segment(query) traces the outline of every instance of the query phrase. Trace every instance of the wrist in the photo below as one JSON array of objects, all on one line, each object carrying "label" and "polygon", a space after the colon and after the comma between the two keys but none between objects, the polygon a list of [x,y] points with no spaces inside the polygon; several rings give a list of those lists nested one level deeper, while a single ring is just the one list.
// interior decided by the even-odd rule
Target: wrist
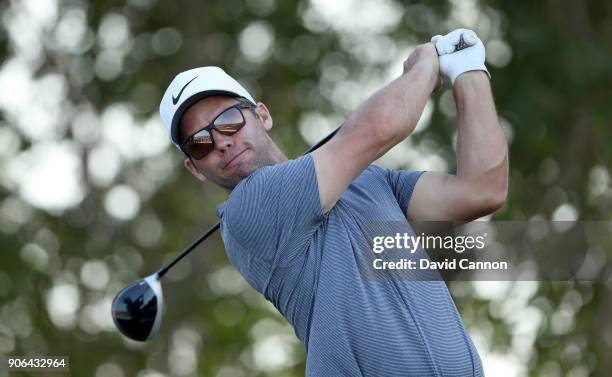
[{"label": "wrist", "polygon": [[465,105],[465,101],[479,101],[485,99],[485,94],[491,92],[490,79],[484,71],[470,71],[458,76],[452,87],[453,94],[458,107]]},{"label": "wrist", "polygon": [[471,77],[475,73],[481,76],[484,74],[484,76],[490,79],[490,75],[483,63],[477,62],[464,62],[459,66],[449,69],[449,77],[453,86],[458,78],[467,74]]},{"label": "wrist", "polygon": [[436,86],[437,86],[440,79],[440,75],[439,68],[438,64],[434,64],[429,62],[423,62],[414,66],[416,72],[415,72],[418,76],[426,81],[428,87],[433,91]]},{"label": "wrist", "polygon": [[476,85],[480,85],[484,83],[488,84],[490,81],[490,77],[486,71],[480,70],[474,70],[472,71],[468,71],[464,72],[457,76],[453,84],[453,87],[461,89],[461,88],[468,87]]}]

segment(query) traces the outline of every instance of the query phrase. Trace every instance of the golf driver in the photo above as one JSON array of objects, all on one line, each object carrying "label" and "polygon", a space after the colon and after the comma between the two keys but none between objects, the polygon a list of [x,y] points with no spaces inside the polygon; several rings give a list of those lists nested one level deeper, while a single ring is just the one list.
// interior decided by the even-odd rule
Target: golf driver
[{"label": "golf driver", "polygon": [[[112,316],[115,324],[122,334],[135,341],[148,341],[156,335],[160,327],[163,308],[163,298],[160,280],[175,264],[183,258],[220,227],[220,223],[217,223],[185,249],[173,260],[154,274],[133,283],[119,292],[112,303]],[[309,149],[305,154],[313,151],[329,141],[338,131],[339,127]]]}]

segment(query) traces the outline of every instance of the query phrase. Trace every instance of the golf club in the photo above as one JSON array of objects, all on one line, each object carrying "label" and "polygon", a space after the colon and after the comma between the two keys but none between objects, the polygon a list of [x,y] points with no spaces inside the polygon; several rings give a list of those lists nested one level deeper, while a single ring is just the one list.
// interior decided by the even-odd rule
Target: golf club
[{"label": "golf club", "polygon": [[[163,305],[163,297],[160,280],[172,267],[212,234],[220,227],[220,222],[218,222],[186,248],[176,258],[156,272],[143,279],[133,283],[119,292],[112,303],[112,316],[115,324],[122,334],[135,341],[147,341],[153,338],[160,328]],[[312,152],[330,140],[341,127],[332,132],[304,153],[305,154]]]}]

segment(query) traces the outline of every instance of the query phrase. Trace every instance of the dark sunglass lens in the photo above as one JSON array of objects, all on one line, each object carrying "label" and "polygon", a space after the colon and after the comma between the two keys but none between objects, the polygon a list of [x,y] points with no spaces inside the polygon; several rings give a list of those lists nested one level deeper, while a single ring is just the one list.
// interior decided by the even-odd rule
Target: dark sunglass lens
[{"label": "dark sunglass lens", "polygon": [[153,328],[158,310],[158,300],[153,290],[146,281],[142,280],[132,284],[120,292],[112,303],[112,315],[116,325],[125,336],[137,341],[145,341],[149,336]]},{"label": "dark sunglass lens", "polygon": [[245,122],[242,114],[240,110],[234,107],[229,109],[221,114],[220,116],[215,119],[214,125],[215,130],[225,135],[232,135],[240,130],[244,126]]},{"label": "dark sunglass lens", "polygon": [[213,142],[210,134],[207,130],[203,130],[193,135],[190,139],[185,146],[189,155],[198,160],[205,156],[213,150]]}]

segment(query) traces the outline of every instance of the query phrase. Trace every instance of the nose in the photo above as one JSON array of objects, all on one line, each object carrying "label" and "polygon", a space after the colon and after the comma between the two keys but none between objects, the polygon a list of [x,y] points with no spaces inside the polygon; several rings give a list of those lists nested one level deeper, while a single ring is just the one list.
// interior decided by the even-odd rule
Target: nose
[{"label": "nose", "polygon": [[231,136],[226,136],[214,129],[212,131],[212,135],[214,139],[215,144],[215,148],[219,150],[220,152],[225,153],[228,149],[232,147],[234,143]]}]

